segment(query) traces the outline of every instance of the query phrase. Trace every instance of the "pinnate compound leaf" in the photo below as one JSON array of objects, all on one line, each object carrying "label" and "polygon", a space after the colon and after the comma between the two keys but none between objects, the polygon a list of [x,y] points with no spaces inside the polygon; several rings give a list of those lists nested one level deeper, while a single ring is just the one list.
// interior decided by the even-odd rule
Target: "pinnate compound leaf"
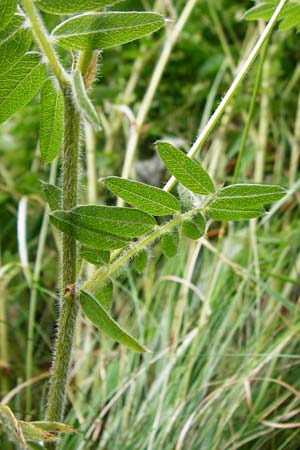
[{"label": "pinnate compound leaf", "polygon": [[164,23],[164,18],[159,14],[148,12],[109,12],[105,13],[87,13],[73,17],[61,23],[53,30],[52,35],[55,42],[61,46],[75,50],[87,50],[104,49],[127,43],[140,38],[161,28]]},{"label": "pinnate compound leaf", "polygon": [[84,228],[98,232],[104,231],[117,236],[121,236],[127,238],[132,238],[144,235],[152,230],[156,224],[156,222],[153,217],[146,213],[136,209],[110,206],[87,205],[73,208],[69,213],[71,221],[75,224]]},{"label": "pinnate compound leaf", "polygon": [[41,115],[40,138],[39,143],[42,160],[45,164],[49,164],[57,157],[63,141],[64,125],[64,100],[62,92],[59,88],[54,85],[52,79],[47,79],[44,84],[41,91]]},{"label": "pinnate compound leaf", "polygon": [[17,4],[17,0],[1,0],[0,5],[0,30],[4,29],[9,23],[11,21],[16,10]]},{"label": "pinnate compound leaf", "polygon": [[106,187],[114,194],[140,210],[156,216],[172,215],[180,210],[180,206],[178,200],[171,194],[156,187],[150,186],[146,184],[117,177],[108,177],[102,180]]},{"label": "pinnate compound leaf", "polygon": [[60,200],[62,196],[62,192],[60,188],[52,184],[48,183],[46,183],[42,181],[41,184],[41,188],[45,197],[46,200],[49,206],[51,211],[59,210],[60,206]]},{"label": "pinnate compound leaf", "polygon": [[206,228],[206,223],[205,219],[201,213],[196,214],[191,220],[183,222],[182,227],[182,231],[184,235],[191,239],[196,240],[200,238],[205,234]]},{"label": "pinnate compound leaf", "polygon": [[[0,74],[4,74],[6,72],[18,62],[30,48],[32,40],[32,36],[31,31],[27,26],[23,26],[16,28],[14,19],[9,25],[9,26],[4,39],[0,39]],[[4,35],[4,33],[0,33],[0,34]]]},{"label": "pinnate compound leaf", "polygon": [[214,193],[215,191],[214,185],[208,173],[203,169],[201,165],[191,159],[178,149],[166,142],[158,142],[157,145],[159,154],[168,169],[175,178],[189,190],[197,194],[208,195]]},{"label": "pinnate compound leaf", "polygon": [[111,6],[123,0],[39,0],[36,5],[42,10],[49,13],[61,15],[75,14],[87,11],[98,11],[108,6]]},{"label": "pinnate compound leaf", "polygon": [[84,313],[93,324],[101,331],[119,343],[137,352],[143,353],[148,351],[147,348],[140,343],[133,337],[120,327],[116,321],[110,316],[104,308],[94,296],[86,291],[82,290],[80,293],[80,303]]},{"label": "pinnate compound leaf", "polygon": [[84,228],[74,223],[72,218],[70,212],[58,210],[53,212],[50,216],[50,220],[53,225],[63,232],[73,237],[80,242],[90,247],[93,247],[102,250],[108,250],[119,249],[125,247],[129,243],[128,239],[116,236],[102,231],[100,232],[95,231]]},{"label": "pinnate compound leaf", "polygon": [[177,254],[177,250],[179,245],[180,240],[180,236],[178,231],[175,227],[171,232],[164,234],[161,238],[160,243],[161,249],[164,255],[169,258],[173,257]]},{"label": "pinnate compound leaf", "polygon": [[0,123],[2,123],[31,100],[41,87],[44,81],[46,74],[46,69],[45,64],[40,61],[40,54],[33,52],[29,52],[12,68],[4,74],[0,74]]},{"label": "pinnate compound leaf", "polygon": [[109,263],[110,261],[110,252],[108,251],[103,251],[90,247],[86,245],[81,245],[80,248],[80,256],[85,260],[91,264],[98,266],[104,265]]},{"label": "pinnate compound leaf", "polygon": [[265,211],[263,206],[279,200],[286,194],[286,190],[280,186],[247,184],[237,184],[220,189],[215,200],[210,203],[208,207],[208,213],[213,219],[220,220],[245,220],[261,216]]},{"label": "pinnate compound leaf", "polygon": [[143,250],[136,256],[133,263],[135,268],[137,272],[141,273],[144,269],[146,267],[147,261],[147,252],[144,250]]},{"label": "pinnate compound leaf", "polygon": [[73,89],[75,96],[76,103],[88,122],[93,125],[98,130],[100,126],[100,120],[96,110],[90,99],[87,94],[82,76],[78,68],[73,75]]}]

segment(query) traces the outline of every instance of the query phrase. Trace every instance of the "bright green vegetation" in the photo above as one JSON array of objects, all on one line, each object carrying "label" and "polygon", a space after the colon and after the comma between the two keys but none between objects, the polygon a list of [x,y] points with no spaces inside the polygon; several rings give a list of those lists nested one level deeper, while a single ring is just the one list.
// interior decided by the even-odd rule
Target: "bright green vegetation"
[{"label": "bright green vegetation", "polygon": [[0,283],[0,368],[1,372],[0,441],[4,450],[27,449],[227,450],[299,450],[299,407],[299,213],[300,68],[298,60],[299,46],[295,30],[300,25],[298,1],[267,1],[254,9],[233,0],[210,2],[174,0],[170,2],[101,1],[5,0],[0,6],[0,152],[3,163],[0,168],[1,254]]}]

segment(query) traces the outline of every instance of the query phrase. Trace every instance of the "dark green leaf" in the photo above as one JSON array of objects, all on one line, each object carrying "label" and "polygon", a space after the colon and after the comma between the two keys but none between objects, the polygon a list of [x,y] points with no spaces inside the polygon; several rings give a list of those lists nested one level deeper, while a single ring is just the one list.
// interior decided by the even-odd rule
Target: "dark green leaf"
[{"label": "dark green leaf", "polygon": [[52,35],[55,42],[64,47],[76,50],[87,50],[104,49],[127,43],[140,38],[161,28],[164,23],[163,17],[159,14],[147,12],[109,12],[105,13],[88,13],[73,17],[59,24],[53,31]]},{"label": "dark green leaf", "polygon": [[160,241],[160,245],[163,253],[165,256],[170,258],[175,256],[177,253],[178,246],[180,241],[179,231],[175,228],[170,232],[168,233],[163,235]]},{"label": "dark green leaf", "polygon": [[83,259],[92,264],[98,266],[104,265],[109,263],[110,261],[110,252],[108,251],[102,251],[85,245],[81,245],[80,248],[80,255]]},{"label": "dark green leaf", "polygon": [[64,125],[64,100],[63,95],[60,89],[56,87],[51,79],[47,79],[43,86],[41,93],[41,121],[39,145],[42,159],[45,164],[49,164],[57,157],[63,141]]},{"label": "dark green leaf", "polygon": [[153,217],[146,213],[136,209],[128,208],[124,208],[109,206],[88,205],[86,206],[80,206],[73,208],[70,212],[70,219],[74,224],[90,230],[100,232],[102,231],[110,233],[117,236],[121,236],[127,238],[132,238],[144,235],[152,230],[156,224],[156,222]]},{"label": "dark green leaf", "polygon": [[127,239],[115,236],[109,233],[92,231],[75,224],[69,212],[65,211],[54,211],[50,216],[51,223],[59,229],[65,233],[73,237],[80,242],[90,247],[94,247],[101,250],[110,250],[122,248],[126,246],[130,241]]},{"label": "dark green leaf", "polygon": [[98,115],[90,99],[87,94],[82,76],[79,70],[75,70],[73,77],[73,88],[75,96],[76,103],[88,122],[93,125],[97,130],[100,126],[100,120]]},{"label": "dark green leaf", "polygon": [[214,185],[208,173],[196,162],[192,160],[181,151],[170,144],[166,142],[158,142],[157,145],[159,154],[168,169],[175,178],[188,189],[197,194],[208,195],[215,192]]},{"label": "dark green leaf", "polygon": [[180,206],[178,200],[172,195],[166,192],[161,189],[138,182],[124,179],[117,177],[109,177],[103,180],[104,184],[110,191],[130,204],[141,210],[157,216],[172,215],[180,210]]},{"label": "dark green leaf", "polygon": [[147,263],[147,252],[144,250],[143,250],[135,257],[134,262],[134,267],[137,271],[137,272],[141,273],[144,269]]},{"label": "dark green leaf", "polygon": [[234,207],[238,205],[242,208],[245,207],[246,209],[250,206],[259,206],[269,204],[273,202],[281,199],[286,194],[286,190],[280,186],[272,185],[248,184],[237,184],[222,188],[218,191],[217,196],[217,200],[219,205],[233,206]]},{"label": "dark green leaf", "polygon": [[202,237],[205,233],[206,227],[206,223],[204,218],[202,214],[199,213],[193,217],[190,221],[184,221],[182,227],[182,231],[184,235],[191,239],[196,240]]},{"label": "dark green leaf", "polygon": [[233,206],[227,207],[224,205],[219,205],[218,201],[212,203],[209,207],[208,211],[207,211],[210,217],[216,220],[225,221],[235,221],[246,220],[258,217],[264,214],[266,212],[262,206],[250,207],[246,207],[240,208],[238,205],[235,209],[231,207]]},{"label": "dark green leaf", "polygon": [[93,295],[85,291],[81,291],[80,296],[80,303],[83,310],[86,315],[91,321],[95,325],[103,332],[110,337],[121,344],[137,352],[148,352],[147,348],[145,347],[129,334],[122,329],[117,323],[106,311]]},{"label": "dark green leaf", "polygon": [[17,0],[1,0],[0,5],[0,30],[4,29],[9,23],[11,21],[16,10],[17,4]]},{"label": "dark green leaf", "polygon": [[49,13],[61,15],[76,14],[81,12],[90,11],[98,11],[108,6],[111,6],[123,0],[39,0],[37,3],[38,7],[42,10]]},{"label": "dark green leaf", "polygon": [[4,74],[20,60],[29,49],[31,45],[32,37],[30,29],[26,26],[22,26],[18,28],[15,28],[15,22],[16,21],[12,20],[8,27],[11,31],[6,37],[0,41],[0,74]]},{"label": "dark green leaf", "polygon": [[16,65],[4,74],[0,74],[0,123],[4,122],[4,121],[29,102],[42,86],[46,75],[46,69],[45,64],[40,62],[40,54],[32,52],[26,54]]},{"label": "dark green leaf", "polygon": [[61,189],[54,185],[48,183],[42,182],[41,183],[41,187],[46,200],[49,205],[50,209],[53,211],[58,210],[60,207],[60,201],[62,194],[62,193]]}]

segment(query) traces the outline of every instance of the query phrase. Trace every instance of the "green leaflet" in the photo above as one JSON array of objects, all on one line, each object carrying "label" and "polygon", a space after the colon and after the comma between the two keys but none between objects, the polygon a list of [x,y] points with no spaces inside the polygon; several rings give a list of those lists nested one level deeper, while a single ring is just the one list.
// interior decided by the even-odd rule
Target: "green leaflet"
[{"label": "green leaflet", "polygon": [[[281,21],[279,28],[281,31],[287,30],[293,27],[297,27],[298,32],[300,29],[300,5],[297,0],[293,1],[291,0],[284,8],[278,18],[278,21]],[[273,14],[277,6],[277,1],[270,0],[252,8],[245,13],[245,18],[248,20],[269,20]]]},{"label": "green leaflet", "polygon": [[174,257],[177,253],[178,246],[180,241],[180,236],[178,231],[175,227],[170,233],[164,234],[161,238],[160,243],[161,249],[164,255],[169,258]]},{"label": "green leaflet", "polygon": [[[31,31],[28,27],[23,26],[19,28],[11,27],[12,23],[7,27],[12,30],[5,38],[0,41],[0,74],[2,75],[6,72],[18,62],[29,49],[31,45],[32,38]],[[14,22],[13,20],[10,22]]]},{"label": "green leaflet", "polygon": [[87,11],[97,11],[120,2],[121,0],[39,0],[37,3],[38,7],[42,10],[49,13],[62,15],[74,14]]},{"label": "green leaflet", "polygon": [[205,219],[202,214],[199,213],[193,217],[190,221],[187,221],[183,222],[182,227],[182,231],[184,235],[191,239],[196,240],[200,238],[205,234],[206,228],[206,223]]},{"label": "green leaflet", "polygon": [[45,197],[46,200],[52,212],[53,211],[58,210],[60,207],[60,200],[62,196],[62,192],[61,189],[56,186],[42,181],[41,184],[41,188]]},{"label": "green leaflet", "polygon": [[73,89],[75,96],[76,103],[88,122],[91,123],[97,130],[100,126],[100,120],[98,115],[90,99],[87,94],[82,76],[78,68],[73,75]]},{"label": "green leaflet", "polygon": [[57,157],[63,141],[64,125],[64,100],[63,95],[60,89],[54,85],[52,79],[47,79],[42,88],[41,93],[41,121],[39,145],[42,159],[45,164],[49,164]]},{"label": "green leaflet", "polygon": [[52,433],[46,430],[40,429],[40,428],[33,425],[32,423],[28,422],[19,421],[19,424],[24,436],[26,440],[28,440],[39,443],[39,442],[43,441],[44,442],[56,442],[59,438],[57,434],[58,433]]},{"label": "green leaflet", "polygon": [[146,213],[135,209],[110,206],[86,205],[88,206],[79,206],[74,208],[69,212],[71,221],[77,225],[87,229],[99,232],[104,231],[117,236],[121,236],[127,238],[133,238],[144,235],[152,230],[156,224],[156,222],[153,217]]},{"label": "green leaflet", "polygon": [[74,427],[71,426],[63,423],[50,421],[33,421],[28,423],[40,429],[45,430],[51,432],[60,432],[71,433],[75,431]]},{"label": "green leaflet", "polygon": [[83,310],[86,315],[91,321],[95,325],[103,332],[114,340],[127,347],[137,352],[148,352],[147,348],[141,344],[134,338],[129,334],[122,329],[112,317],[107,313],[103,307],[97,300],[94,296],[87,292],[82,290],[80,293],[80,303]]},{"label": "green leaflet", "polygon": [[9,23],[13,17],[14,14],[16,10],[17,4],[17,0],[1,0],[0,7],[0,30],[4,29]]},{"label": "green leaflet", "polygon": [[102,250],[108,250],[119,249],[124,247],[130,242],[128,239],[115,236],[111,234],[102,231],[100,232],[94,231],[84,228],[79,225],[74,224],[73,220],[68,211],[54,211],[50,216],[51,223],[63,232],[73,237],[80,242],[90,247],[93,247]]},{"label": "green leaflet", "polygon": [[220,189],[217,194],[216,200],[210,204],[210,206],[214,205],[216,201],[219,206],[233,207],[239,206],[240,209],[248,209],[249,206],[262,206],[279,200],[286,194],[286,190],[280,186],[272,185],[248,184],[236,184]]},{"label": "green leaflet", "polygon": [[88,13],[73,17],[61,23],[53,30],[52,35],[55,42],[61,46],[75,50],[87,50],[104,49],[127,43],[140,38],[161,28],[164,23],[163,17],[159,14],[147,12],[110,12],[106,13]]},{"label": "green leaflet", "polygon": [[157,216],[172,215],[180,210],[180,206],[178,200],[172,195],[166,192],[161,189],[138,182],[124,179],[117,177],[109,177],[104,179],[103,180],[105,186],[114,194],[135,207],[150,214]]},{"label": "green leaflet", "polygon": [[144,269],[147,263],[147,252],[144,250],[143,249],[135,258],[133,264],[137,272],[141,273]]},{"label": "green leaflet", "polygon": [[7,39],[13,33],[25,25],[25,15],[21,13],[15,13],[6,28],[1,30],[0,33],[0,42],[1,42]]},{"label": "green leaflet", "polygon": [[216,199],[208,205],[208,213],[213,219],[220,220],[245,220],[261,216],[265,211],[263,206],[279,200],[286,194],[286,190],[280,186],[252,184],[236,184],[223,188],[218,191]]},{"label": "green leaflet", "polygon": [[94,296],[96,299],[102,306],[106,311],[110,309],[112,303],[113,297],[113,284],[111,280],[107,280],[107,281],[104,286],[101,287],[101,288]]},{"label": "green leaflet", "polygon": [[45,64],[40,62],[40,54],[33,52],[31,52],[26,54],[16,65],[4,74],[0,74],[0,123],[4,122],[4,121],[29,102],[41,87],[44,81],[46,74],[46,69]]},{"label": "green leaflet", "polygon": [[191,159],[182,152],[167,142],[158,142],[157,145],[159,154],[168,169],[177,180],[192,192],[199,194],[208,195],[215,192],[214,185],[209,175],[201,166],[201,165]]},{"label": "green leaflet", "polygon": [[85,245],[81,245],[80,248],[80,255],[83,259],[92,264],[98,266],[105,264],[108,264],[110,261],[110,252],[108,251],[102,251]]}]

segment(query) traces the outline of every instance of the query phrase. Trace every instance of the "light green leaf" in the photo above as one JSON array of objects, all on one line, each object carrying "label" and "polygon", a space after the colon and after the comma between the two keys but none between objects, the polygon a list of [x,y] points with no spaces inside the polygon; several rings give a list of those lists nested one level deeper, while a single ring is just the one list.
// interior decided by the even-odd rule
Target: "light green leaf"
[{"label": "light green leaf", "polygon": [[94,265],[99,266],[110,263],[110,252],[108,251],[102,251],[85,245],[81,245],[80,248],[80,256],[85,260],[90,263]]},{"label": "light green leaf", "polygon": [[184,221],[182,227],[182,231],[184,235],[191,239],[196,240],[200,238],[205,234],[206,228],[206,223],[205,219],[201,213],[199,213],[193,217],[190,221]]},{"label": "light green leaf", "polygon": [[94,296],[96,299],[102,306],[106,311],[110,309],[112,303],[113,297],[113,284],[111,280],[108,280]]},{"label": "light green leaf", "polygon": [[41,121],[39,145],[42,159],[45,164],[49,164],[57,157],[63,141],[64,125],[64,100],[62,92],[59,88],[54,85],[52,79],[47,79],[42,88],[41,93]]},{"label": "light green leaf", "polygon": [[60,230],[65,233],[73,237],[80,242],[90,247],[93,247],[102,250],[110,250],[122,248],[126,246],[130,242],[128,239],[115,236],[109,233],[92,231],[75,224],[69,213],[66,211],[54,211],[50,216],[51,223]]},{"label": "light green leaf", "polygon": [[276,7],[276,6],[268,4],[261,4],[253,7],[246,12],[244,16],[246,20],[260,20],[258,19],[265,20],[269,20],[271,17]]},{"label": "light green leaf", "polygon": [[110,337],[114,340],[127,347],[137,352],[148,352],[147,348],[141,344],[134,338],[129,334],[122,329],[117,323],[106,311],[93,295],[85,291],[80,291],[80,303],[83,310],[86,315],[97,328],[101,331]]},{"label": "light green leaf", "polygon": [[73,89],[75,96],[76,103],[88,122],[93,125],[98,130],[100,126],[100,120],[98,114],[93,105],[90,99],[87,94],[82,76],[79,70],[75,70],[73,77]]},{"label": "light green leaf", "polygon": [[136,209],[110,206],[86,205],[88,206],[79,206],[74,208],[69,212],[71,221],[76,225],[80,226],[87,229],[99,232],[104,231],[117,236],[121,236],[127,238],[132,238],[144,235],[152,230],[156,224],[156,222],[153,217],[146,213]]},{"label": "light green leaf", "polygon": [[33,422],[28,422],[32,425],[43,430],[45,430],[51,432],[56,432],[71,433],[75,431],[75,428],[69,425],[63,423],[50,421],[31,421]]},{"label": "light green leaf", "polygon": [[[286,190],[280,186],[272,185],[248,184],[238,184],[232,185],[220,189],[217,194],[216,200],[220,206],[224,205],[233,207],[238,206],[242,209],[246,209],[250,206],[259,206],[269,204],[280,199],[286,194]],[[213,201],[210,206],[216,204]]]},{"label": "light green leaf", "polygon": [[42,10],[49,13],[61,15],[76,14],[81,12],[90,11],[97,11],[101,10],[106,7],[118,3],[124,0],[39,0],[36,5]]},{"label": "light green leaf", "polygon": [[188,189],[197,194],[208,195],[215,192],[214,185],[209,175],[201,166],[201,165],[187,157],[183,152],[166,142],[158,142],[157,145],[159,154],[168,169],[175,178]]},{"label": "light green leaf", "polygon": [[218,191],[216,199],[209,204],[208,211],[211,218],[218,220],[245,220],[261,216],[265,211],[263,206],[279,200],[286,194],[286,190],[280,186],[252,184],[236,184],[223,188]]},{"label": "light green leaf", "polygon": [[59,437],[55,432],[55,434],[35,426],[32,423],[28,422],[19,421],[19,424],[26,440],[28,440],[39,443],[39,442],[43,441],[44,442],[56,442],[59,438]]},{"label": "light green leaf", "polygon": [[179,245],[180,240],[180,236],[178,231],[175,227],[170,233],[167,233],[163,235],[160,241],[160,243],[161,249],[164,255],[169,258],[173,257],[177,254],[177,250]]},{"label": "light green leaf", "polygon": [[135,181],[128,180],[117,177],[109,177],[103,180],[105,186],[114,194],[121,198],[128,203],[141,210],[153,215],[157,216],[172,215],[180,210],[180,206],[178,200],[172,195],[158,188]]},{"label": "light green leaf", "polygon": [[60,200],[62,196],[62,192],[60,188],[56,186],[42,181],[41,184],[41,188],[45,197],[46,200],[49,206],[52,211],[58,210],[60,207]]},{"label": "light green leaf", "polygon": [[141,273],[144,269],[147,263],[147,252],[144,250],[143,250],[135,257],[134,262],[134,268],[135,268],[137,272]]},{"label": "light green leaf", "polygon": [[9,23],[11,21],[16,10],[17,4],[17,0],[1,0],[0,7],[0,30],[4,29]]},{"label": "light green leaf", "polygon": [[4,74],[0,74],[0,123],[4,122],[4,121],[25,105],[31,100],[41,87],[44,81],[46,74],[46,69],[45,64],[40,62],[40,54],[33,52],[31,52],[26,54],[16,65]]},{"label": "light green leaf", "polygon": [[73,17],[61,23],[53,30],[52,35],[54,42],[64,47],[76,50],[87,50],[104,49],[127,43],[140,38],[161,28],[164,24],[164,20],[162,16],[158,14],[149,12],[108,12],[106,13],[88,13]]},{"label": "light green leaf", "polygon": [[25,23],[26,18],[24,14],[18,12],[14,14],[12,20],[11,20],[6,28],[1,30],[0,33],[0,42],[1,42],[9,38],[10,35],[22,27],[26,26]]},{"label": "light green leaf", "polygon": [[26,26],[22,26],[18,28],[15,28],[15,22],[16,21],[12,20],[8,27],[12,31],[7,33],[6,37],[0,41],[0,74],[2,75],[6,72],[18,62],[30,48],[32,39],[31,30]]}]

